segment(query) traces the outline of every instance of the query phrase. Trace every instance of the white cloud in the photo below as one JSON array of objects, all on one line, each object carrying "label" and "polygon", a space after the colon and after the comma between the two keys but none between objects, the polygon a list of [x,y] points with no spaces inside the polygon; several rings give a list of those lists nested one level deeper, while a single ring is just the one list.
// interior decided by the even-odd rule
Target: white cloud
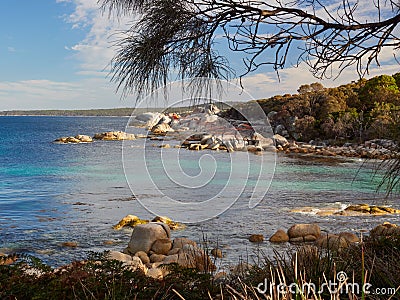
[{"label": "white cloud", "polygon": [[[105,78],[91,78],[85,79],[78,82],[56,82],[49,80],[30,80],[11,82],[0,82],[0,110],[31,109],[79,109],[96,108],[119,107],[127,107],[131,106],[128,100],[120,100],[114,92],[114,87]],[[13,101],[7,101],[12,97]]]},{"label": "white cloud", "polygon": [[7,47],[7,51],[12,53],[17,51],[16,50],[14,47],[9,47],[11,46]]}]

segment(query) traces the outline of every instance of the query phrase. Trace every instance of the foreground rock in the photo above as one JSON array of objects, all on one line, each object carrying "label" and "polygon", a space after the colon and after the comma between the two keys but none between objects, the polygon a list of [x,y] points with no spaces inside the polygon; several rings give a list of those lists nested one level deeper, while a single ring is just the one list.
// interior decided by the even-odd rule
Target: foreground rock
[{"label": "foreground rock", "polygon": [[112,131],[108,132],[96,133],[93,138],[97,140],[104,140],[108,141],[115,140],[133,140],[135,139],[135,135],[120,131]]},{"label": "foreground rock", "polygon": [[90,136],[84,135],[76,135],[75,137],[69,136],[71,137],[62,137],[55,140],[54,142],[61,143],[67,143],[65,144],[72,143],[89,143],[93,142],[93,140]]},{"label": "foreground rock", "polygon": [[170,229],[166,224],[157,222],[158,223],[151,223],[139,225],[135,226],[132,234],[131,239],[128,245],[127,251],[131,254],[135,254],[140,251],[147,253],[152,249],[152,245],[158,240],[163,239],[170,239]]},{"label": "foreground rock", "polygon": [[389,238],[393,237],[397,238],[400,237],[400,226],[399,228],[396,224],[392,224],[388,222],[386,222],[384,223],[379,225],[370,231],[370,235],[373,237],[382,238]]},{"label": "foreground rock", "polygon": [[[172,241],[169,225],[159,222],[152,222],[145,224],[140,224],[135,226],[128,246],[124,251],[124,253],[113,251],[109,254],[109,258],[121,261],[126,265],[130,266],[134,269],[141,269],[146,275],[157,279],[161,279],[168,274],[168,270],[163,265],[174,263],[187,268],[194,268],[200,271],[208,271],[215,270],[215,267],[207,253],[203,249],[199,248],[195,242],[186,238],[177,238]],[[222,257],[221,251],[213,251],[213,256]]]}]

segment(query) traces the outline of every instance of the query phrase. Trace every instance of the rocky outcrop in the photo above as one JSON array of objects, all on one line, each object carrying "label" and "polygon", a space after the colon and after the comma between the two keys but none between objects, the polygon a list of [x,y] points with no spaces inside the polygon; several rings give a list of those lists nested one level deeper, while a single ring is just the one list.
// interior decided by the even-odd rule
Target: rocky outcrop
[{"label": "rocky outcrop", "polygon": [[71,136],[67,137],[62,137],[55,140],[54,142],[59,143],[67,143],[65,144],[72,143],[76,144],[79,143],[89,143],[93,142],[93,140],[90,136],[86,135],[77,135],[74,137]]},{"label": "rocky outcrop", "polygon": [[320,156],[333,157],[337,156],[342,157],[360,158],[384,160],[391,159],[399,157],[397,145],[393,141],[387,140],[374,140],[359,144],[345,144],[342,146],[329,146],[324,143],[319,144],[314,142],[306,143],[292,141],[285,145],[277,144],[277,151],[283,152],[287,154],[303,154]]},{"label": "rocky outcrop", "polygon": [[400,214],[400,210],[395,209],[387,206],[382,206],[363,204],[358,204],[354,205],[350,205],[343,210],[335,214],[347,216],[368,215],[379,215],[396,214]]},{"label": "rocky outcrop", "polygon": [[[134,227],[138,225],[145,224],[149,223],[151,221],[149,220],[145,220],[138,217],[134,215],[128,215],[123,218],[117,224],[112,227],[117,230],[118,230],[124,227]],[[166,224],[172,230],[184,229],[185,225],[184,224],[172,221],[170,218],[162,216],[156,216],[151,222],[160,222]]]},{"label": "rocky outcrop", "polygon": [[134,140],[136,135],[120,131],[111,131],[109,132],[96,133],[92,139],[109,141],[120,140]]},{"label": "rocky outcrop", "polygon": [[[141,269],[146,275],[157,279],[161,279],[168,274],[168,270],[163,265],[174,263],[187,268],[194,268],[200,271],[208,271],[215,270],[215,267],[207,253],[203,249],[199,248],[195,242],[186,238],[177,238],[172,240],[170,234],[170,230],[166,223],[155,222],[151,222],[146,224],[140,224],[135,226],[128,246],[123,253],[114,251],[109,253],[109,258],[121,261],[126,265],[130,266],[134,269]],[[222,252],[218,251],[213,251],[213,255],[217,257],[222,257]]]},{"label": "rocky outcrop", "polygon": [[151,128],[151,133],[155,135],[165,135],[170,132],[174,132],[175,130],[171,128],[169,124],[167,123],[160,123]]}]

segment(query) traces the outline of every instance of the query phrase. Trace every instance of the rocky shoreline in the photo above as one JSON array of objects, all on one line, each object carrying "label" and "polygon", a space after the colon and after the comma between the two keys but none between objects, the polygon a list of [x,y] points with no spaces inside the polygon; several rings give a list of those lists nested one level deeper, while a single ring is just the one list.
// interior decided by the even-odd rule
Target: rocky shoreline
[{"label": "rocky shoreline", "polygon": [[379,139],[369,140],[362,143],[345,143],[339,146],[329,144],[329,141],[311,141],[307,143],[291,140],[273,131],[269,124],[268,118],[251,122],[223,118],[219,116],[220,111],[214,104],[209,104],[204,107],[198,107],[193,111],[181,115],[174,113],[147,112],[131,118],[129,126],[147,128],[148,135],[135,134],[118,131],[113,131],[97,133],[92,136],[79,134],[75,136],[63,137],[58,138],[53,142],[67,144],[76,143],[90,143],[96,140],[116,141],[133,140],[140,138],[162,141],[161,148],[172,148],[164,141],[169,140],[179,141],[180,145],[175,145],[174,148],[185,148],[189,150],[208,150],[232,152],[237,151],[246,151],[261,154],[265,152],[274,152],[306,156],[339,157],[384,160],[399,158],[398,146],[396,142],[386,139]]},{"label": "rocky shoreline", "polygon": [[[120,229],[120,226],[132,226],[133,230],[127,247],[123,251],[113,250],[105,253],[107,259],[118,261],[133,271],[139,270],[148,277],[161,280],[170,273],[170,269],[164,266],[175,263],[181,267],[194,269],[198,272],[213,272],[215,279],[220,279],[244,269],[250,269],[253,265],[240,263],[232,266],[228,269],[217,269],[216,265],[226,254],[219,248],[208,249],[206,244],[199,245],[193,240],[183,237],[172,237],[171,230],[173,222],[165,217],[158,217],[148,222],[132,222],[141,220],[137,217],[128,215],[117,224],[114,229]],[[290,243],[294,248],[296,255],[296,259],[300,261],[315,254],[315,260],[322,251],[327,250],[333,253],[339,253],[355,244],[363,243],[363,236],[367,235],[375,239],[400,239],[400,227],[385,221],[368,232],[350,232],[328,233],[321,229],[318,224],[310,223],[294,224],[286,230],[280,228],[267,240],[272,244]],[[18,262],[19,258],[17,254],[7,255],[0,253],[0,265],[10,265]],[[43,271],[32,267],[26,267],[25,273],[39,277],[44,275]],[[264,236],[260,234],[255,234],[248,237],[250,242],[255,243],[264,242]],[[55,273],[65,272],[71,266],[65,265],[51,271]],[[87,264],[85,261],[71,263]]]}]

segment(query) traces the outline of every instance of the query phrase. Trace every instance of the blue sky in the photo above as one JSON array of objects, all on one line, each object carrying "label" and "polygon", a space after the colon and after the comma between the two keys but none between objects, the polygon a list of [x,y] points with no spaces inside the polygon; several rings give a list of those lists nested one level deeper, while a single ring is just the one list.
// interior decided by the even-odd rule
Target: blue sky
[{"label": "blue sky", "polygon": [[[116,30],[125,28],[130,19],[125,17],[119,20],[111,20],[99,10],[97,0],[2,0],[0,14],[0,110],[27,109],[73,109],[125,107],[134,105],[134,96],[121,100],[121,95],[115,93],[115,84],[109,82],[107,67],[114,53],[111,44],[110,35]],[[249,75],[244,81],[246,90],[255,98],[262,98],[282,93],[294,93],[300,84],[318,81],[302,66],[295,68],[289,67],[281,72],[281,81],[279,82],[274,72],[267,71]],[[397,73],[400,66],[392,61],[392,51],[382,54],[383,68],[372,70],[371,75]],[[353,70],[347,70],[338,80],[321,82],[326,86],[335,86],[358,78]]]}]

